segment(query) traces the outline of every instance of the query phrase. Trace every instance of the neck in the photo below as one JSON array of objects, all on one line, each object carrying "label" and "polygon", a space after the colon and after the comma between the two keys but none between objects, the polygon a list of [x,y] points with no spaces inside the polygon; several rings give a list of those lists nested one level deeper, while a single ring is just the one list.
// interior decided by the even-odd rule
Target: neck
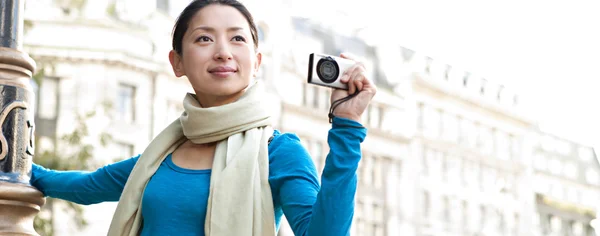
[{"label": "neck", "polygon": [[245,89],[241,91],[234,94],[223,96],[219,96],[209,95],[203,94],[196,92],[196,97],[198,101],[203,108],[215,107],[224,105],[235,102],[236,101],[244,94],[245,90]]},{"label": "neck", "polygon": [[219,141],[216,141],[208,143],[202,143],[198,144],[194,143],[190,140],[186,140],[181,146],[186,147],[215,147],[218,142]]}]

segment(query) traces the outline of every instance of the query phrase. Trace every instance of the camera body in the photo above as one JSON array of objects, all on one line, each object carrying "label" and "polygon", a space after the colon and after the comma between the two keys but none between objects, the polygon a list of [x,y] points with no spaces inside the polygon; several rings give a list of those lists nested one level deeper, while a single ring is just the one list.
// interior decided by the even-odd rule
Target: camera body
[{"label": "camera body", "polygon": [[340,81],[342,74],[349,68],[355,64],[355,62],[351,60],[333,56],[315,53],[311,53],[309,57],[308,79],[308,83],[317,85],[339,89],[348,90],[348,85]]}]

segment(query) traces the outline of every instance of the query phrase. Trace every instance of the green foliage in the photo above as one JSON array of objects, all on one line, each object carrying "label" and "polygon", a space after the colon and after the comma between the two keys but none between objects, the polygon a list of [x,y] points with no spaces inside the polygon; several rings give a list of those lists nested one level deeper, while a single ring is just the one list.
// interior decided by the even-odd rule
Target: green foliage
[{"label": "green foliage", "polygon": [[113,17],[117,17],[116,2],[117,1],[114,1],[110,3],[106,10],[106,11],[108,15],[109,16]]},{"label": "green foliage", "polygon": [[33,24],[32,20],[26,19],[24,21],[23,30],[23,34],[25,35],[32,29],[34,24]]},{"label": "green foliage", "polygon": [[53,0],[53,3],[58,6],[62,9],[64,13],[69,14],[74,10],[77,12],[81,12],[87,3],[87,0]]},{"label": "green foliage", "polygon": [[[94,117],[97,112],[90,112],[83,115],[77,115],[73,131],[62,136],[56,141],[54,150],[46,150],[35,155],[34,162],[49,169],[58,170],[92,170],[99,166],[93,162],[93,158],[94,146],[83,141],[90,135],[86,121]],[[88,224],[83,214],[83,207],[75,203],[53,198],[47,198],[47,202],[42,208],[42,212],[38,214],[34,221],[34,227],[38,233],[44,236],[54,236],[53,224],[56,211],[63,211],[68,213],[78,229],[84,229]],[[110,135],[106,133],[101,133],[98,138],[101,145],[106,146],[112,139]],[[58,206],[63,206],[63,208],[58,208]]]}]

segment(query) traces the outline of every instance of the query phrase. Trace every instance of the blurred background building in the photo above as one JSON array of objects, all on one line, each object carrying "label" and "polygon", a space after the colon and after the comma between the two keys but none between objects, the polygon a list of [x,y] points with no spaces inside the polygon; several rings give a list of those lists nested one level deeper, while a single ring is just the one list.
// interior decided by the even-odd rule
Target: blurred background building
[{"label": "blurred background building", "polygon": [[[591,223],[597,216],[600,196],[600,164],[593,148],[541,131],[513,89],[393,43],[373,44],[361,37],[360,25],[349,26],[340,24],[349,18],[343,10],[331,12],[328,19],[297,1],[281,0],[246,0],[246,4],[253,13],[259,29],[260,49],[264,56],[259,78],[267,83],[278,130],[299,134],[321,174],[328,150],[326,139],[330,125],[327,118],[330,90],[305,83],[309,53],[317,52],[336,55],[343,51],[356,55],[364,62],[380,91],[362,119],[369,132],[363,146],[364,155],[359,167],[359,184],[352,235],[384,236],[401,235],[429,236],[438,235],[575,235],[596,236]],[[141,153],[149,141],[181,113],[183,94],[192,90],[186,79],[174,77],[167,58],[171,45],[170,35],[176,15],[190,1],[184,0],[143,1],[139,0],[26,0],[24,49],[38,64],[37,120],[37,152],[55,152],[58,156],[69,149],[60,137],[74,131],[78,116],[94,111],[94,115],[85,121],[90,132],[82,141],[93,146],[94,165],[98,166]],[[75,228],[71,212],[62,210],[66,204],[52,206],[54,235],[105,235],[117,203],[104,203],[84,207],[83,217],[89,224],[83,229]],[[293,235],[285,222],[280,231],[281,236]],[[97,138],[104,134],[112,138],[106,143]]]}]

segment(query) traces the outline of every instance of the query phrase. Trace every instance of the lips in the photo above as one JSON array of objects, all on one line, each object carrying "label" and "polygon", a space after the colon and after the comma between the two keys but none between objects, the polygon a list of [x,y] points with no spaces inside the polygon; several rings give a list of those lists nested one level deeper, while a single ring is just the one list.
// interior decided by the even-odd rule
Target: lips
[{"label": "lips", "polygon": [[217,66],[219,67],[215,67],[209,70],[209,73],[217,73],[232,72],[236,72],[237,70],[231,67],[225,66]]},{"label": "lips", "polygon": [[232,75],[237,72],[237,70],[231,67],[225,66],[220,66],[216,67],[209,69],[209,73],[216,77],[221,78],[226,78]]}]

